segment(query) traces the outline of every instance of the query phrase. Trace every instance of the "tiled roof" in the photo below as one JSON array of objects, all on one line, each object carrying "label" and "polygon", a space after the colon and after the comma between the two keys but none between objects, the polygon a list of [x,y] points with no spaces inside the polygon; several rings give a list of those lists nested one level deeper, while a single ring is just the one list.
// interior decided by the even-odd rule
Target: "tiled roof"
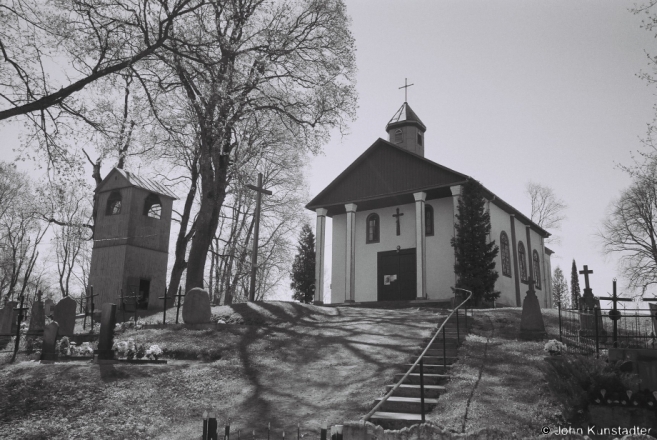
[{"label": "tiled roof", "polygon": [[120,173],[133,185],[164,196],[170,197],[177,200],[176,195],[163,185],[153,180],[140,176],[128,171],[121,169],[115,168],[116,171]]},{"label": "tiled roof", "polygon": [[426,131],[426,126],[422,122],[414,111],[410,107],[407,102],[404,102],[397,112],[393,116],[387,125],[388,126],[399,123],[407,122],[416,123],[420,125]]}]

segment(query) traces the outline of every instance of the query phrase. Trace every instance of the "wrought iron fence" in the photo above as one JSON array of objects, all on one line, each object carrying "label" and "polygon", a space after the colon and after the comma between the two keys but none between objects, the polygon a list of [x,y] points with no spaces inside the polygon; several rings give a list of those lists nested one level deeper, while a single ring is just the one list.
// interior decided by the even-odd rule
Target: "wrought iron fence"
[{"label": "wrought iron fence", "polygon": [[599,356],[600,352],[612,348],[634,348],[657,349],[657,338],[656,334],[657,316],[648,309],[626,309],[615,311],[611,309],[601,309],[596,307],[589,310],[564,310],[559,307],[559,336],[561,341],[567,345],[569,351],[589,354],[594,353]]},{"label": "wrought iron fence", "polygon": [[[231,421],[227,419],[222,431],[216,412],[212,411],[204,411],[202,418],[202,440],[230,440],[231,436],[235,440],[255,440],[262,439],[264,435],[259,428],[257,437],[255,429],[247,429],[236,426],[231,426]],[[325,422],[318,430],[319,440],[342,440],[343,425],[334,425],[330,426]],[[286,431],[283,429],[272,429],[271,423],[268,423],[266,429],[266,440],[272,440],[277,439],[282,440],[286,440]],[[288,430],[288,439],[293,440],[296,436],[296,440],[301,440],[301,425],[297,423],[296,429]]]}]

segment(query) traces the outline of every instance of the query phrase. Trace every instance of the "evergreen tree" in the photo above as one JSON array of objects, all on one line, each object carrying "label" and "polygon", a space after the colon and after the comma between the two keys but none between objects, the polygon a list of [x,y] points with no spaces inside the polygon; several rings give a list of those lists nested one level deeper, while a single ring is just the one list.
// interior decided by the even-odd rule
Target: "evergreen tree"
[{"label": "evergreen tree", "polygon": [[493,290],[499,274],[495,269],[495,259],[499,251],[494,241],[489,242],[488,238],[491,229],[490,216],[485,205],[486,201],[483,194],[483,188],[477,181],[470,179],[462,188],[462,193],[458,203],[457,223],[455,224],[456,234],[451,243],[455,250],[456,262],[454,267],[457,278],[456,287],[472,291],[475,305],[480,304],[482,300],[490,301],[499,297],[500,293]]},{"label": "evergreen tree", "polygon": [[578,272],[575,260],[573,258],[571,273],[571,302],[572,308],[576,310],[579,309],[580,303],[581,293],[579,283]]},{"label": "evergreen tree", "polygon": [[298,252],[293,263],[291,276],[292,282],[290,286],[294,291],[292,299],[304,303],[310,303],[313,301],[315,292],[315,237],[309,224],[304,224],[301,231],[297,248]]},{"label": "evergreen tree", "polygon": [[568,293],[569,293],[567,280],[565,278],[561,269],[557,266],[554,272],[553,281],[553,298],[554,306],[556,309],[558,301],[561,305],[562,309],[569,308],[570,304]]}]

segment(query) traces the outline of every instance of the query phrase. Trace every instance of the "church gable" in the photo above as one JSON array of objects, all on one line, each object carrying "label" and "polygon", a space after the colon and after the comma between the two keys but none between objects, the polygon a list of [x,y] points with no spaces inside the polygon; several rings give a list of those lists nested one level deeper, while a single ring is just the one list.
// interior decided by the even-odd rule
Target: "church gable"
[{"label": "church gable", "polygon": [[414,192],[460,184],[466,180],[468,176],[458,173],[429,160],[400,148],[382,139],[378,140],[308,204],[306,208],[313,210],[317,208],[352,203],[404,194],[410,194]]}]

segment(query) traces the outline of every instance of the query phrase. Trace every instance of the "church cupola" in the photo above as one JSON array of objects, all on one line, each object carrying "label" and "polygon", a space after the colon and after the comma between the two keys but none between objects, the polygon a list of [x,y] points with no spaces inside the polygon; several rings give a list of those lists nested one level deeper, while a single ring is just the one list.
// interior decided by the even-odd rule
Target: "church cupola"
[{"label": "church cupola", "polygon": [[389,141],[394,144],[414,153],[424,157],[424,134],[426,130],[426,126],[422,122],[416,114],[410,107],[406,101],[400,108],[391,119],[387,125],[386,130],[389,135]]}]

